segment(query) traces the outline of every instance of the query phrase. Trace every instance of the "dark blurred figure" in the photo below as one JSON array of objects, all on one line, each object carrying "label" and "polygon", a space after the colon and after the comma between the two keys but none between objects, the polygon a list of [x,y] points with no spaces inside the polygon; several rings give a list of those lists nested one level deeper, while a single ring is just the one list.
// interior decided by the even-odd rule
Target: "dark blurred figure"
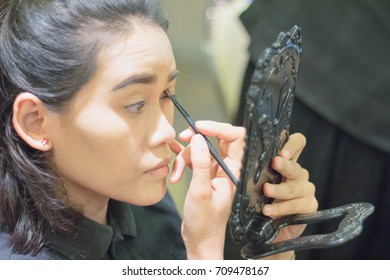
[{"label": "dark blurred figure", "polygon": [[[256,61],[263,50],[273,42],[280,31],[288,31],[295,25],[302,27],[303,51],[296,91],[291,132],[302,132],[306,137],[308,143],[299,161],[312,174],[310,179],[316,186],[320,210],[360,201],[371,202],[375,207],[375,211],[364,223],[364,230],[360,236],[344,245],[328,249],[297,251],[297,259],[390,259],[390,16],[390,1],[384,0],[336,0],[316,1],[294,0],[255,0],[251,5],[240,17],[252,39],[249,47],[250,59],[244,81],[237,123],[242,124],[245,96]],[[304,235],[330,232],[336,229],[334,223],[322,223],[314,225],[309,225]],[[226,254],[226,258],[237,258],[240,246],[232,246],[228,238]]]}]

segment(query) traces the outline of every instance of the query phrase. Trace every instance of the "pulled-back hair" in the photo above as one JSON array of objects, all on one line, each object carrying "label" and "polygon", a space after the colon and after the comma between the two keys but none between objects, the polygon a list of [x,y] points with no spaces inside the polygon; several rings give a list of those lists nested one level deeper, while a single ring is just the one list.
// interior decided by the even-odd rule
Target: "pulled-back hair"
[{"label": "pulled-back hair", "polygon": [[33,149],[22,140],[16,132],[12,124],[13,110],[13,103],[17,95],[22,92],[34,93],[46,106],[49,110],[60,113],[64,112],[71,103],[73,97],[93,76],[96,70],[98,52],[116,35],[126,34],[131,31],[135,20],[157,25],[167,31],[168,23],[158,0],[12,0],[0,2],[0,160],[0,227],[10,232],[12,248],[15,252],[23,254],[37,254],[44,245],[48,234],[52,233],[70,235],[75,233],[81,213],[72,208],[67,202],[65,189],[51,162],[51,153]]}]

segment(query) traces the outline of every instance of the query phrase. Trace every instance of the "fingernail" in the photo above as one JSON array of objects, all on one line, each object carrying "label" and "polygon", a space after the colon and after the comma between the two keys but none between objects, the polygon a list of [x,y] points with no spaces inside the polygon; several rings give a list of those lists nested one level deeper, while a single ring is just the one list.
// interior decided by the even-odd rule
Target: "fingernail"
[{"label": "fingernail", "polygon": [[285,158],[289,158],[290,154],[290,151],[288,150],[284,150],[281,152],[281,156]]},{"label": "fingernail", "polygon": [[210,129],[210,125],[208,121],[196,121],[196,127],[203,129]]},{"label": "fingernail", "polygon": [[264,215],[269,216],[272,214],[272,206],[270,205],[265,205],[264,207],[263,205],[263,209],[262,211]]},{"label": "fingernail", "polygon": [[183,131],[179,134],[179,137],[187,137],[191,135],[191,131],[187,129]]},{"label": "fingernail", "polygon": [[272,184],[269,184],[269,191],[273,194],[275,192],[276,188],[276,186]]},{"label": "fingernail", "polygon": [[206,143],[205,145],[202,135],[197,134],[192,137],[191,146],[193,150],[200,151],[204,150],[205,148],[207,149]]},{"label": "fingernail", "polygon": [[170,179],[175,179],[177,172],[176,168],[175,170],[172,170],[170,177]]},{"label": "fingernail", "polygon": [[280,156],[279,157],[275,157],[273,163],[273,168],[277,170],[277,171],[282,169],[283,165],[284,158]]}]

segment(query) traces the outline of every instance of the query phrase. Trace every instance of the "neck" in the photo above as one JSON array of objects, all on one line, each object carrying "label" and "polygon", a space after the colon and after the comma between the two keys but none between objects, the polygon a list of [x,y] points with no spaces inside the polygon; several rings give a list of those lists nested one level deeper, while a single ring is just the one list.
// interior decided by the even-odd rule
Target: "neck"
[{"label": "neck", "polygon": [[72,186],[68,185],[65,185],[69,201],[78,208],[81,208],[83,212],[83,215],[92,220],[98,223],[105,225],[107,224],[107,214],[108,204],[109,198],[95,192],[91,190],[85,188]]},{"label": "neck", "polygon": [[84,212],[83,214],[90,219],[98,223],[105,225],[107,224],[107,214],[108,202],[101,207],[90,207],[84,206],[83,208]]}]

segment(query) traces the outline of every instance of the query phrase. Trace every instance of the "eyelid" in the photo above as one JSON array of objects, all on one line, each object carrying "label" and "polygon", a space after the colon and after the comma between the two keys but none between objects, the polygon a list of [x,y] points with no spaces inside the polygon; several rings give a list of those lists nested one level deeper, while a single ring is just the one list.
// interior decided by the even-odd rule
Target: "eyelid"
[{"label": "eyelid", "polygon": [[127,106],[124,108],[126,111],[131,113],[132,114],[139,114],[145,105],[145,101],[141,101]]},{"label": "eyelid", "polygon": [[172,95],[175,95],[175,93],[174,93],[169,90],[165,90],[160,98],[160,99],[167,98]]}]

